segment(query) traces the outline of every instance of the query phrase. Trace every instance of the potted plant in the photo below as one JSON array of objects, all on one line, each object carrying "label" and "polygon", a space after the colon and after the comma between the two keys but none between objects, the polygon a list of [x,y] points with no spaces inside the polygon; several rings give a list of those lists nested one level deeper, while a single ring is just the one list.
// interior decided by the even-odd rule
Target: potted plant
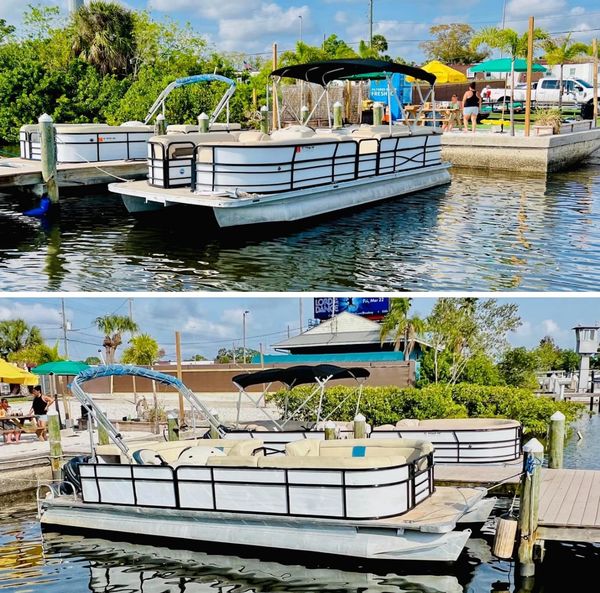
[{"label": "potted plant", "polygon": [[533,127],[535,135],[546,135],[559,134],[562,120],[562,112],[557,108],[548,108],[546,109],[536,109],[534,114],[535,120],[534,118],[535,123]]}]

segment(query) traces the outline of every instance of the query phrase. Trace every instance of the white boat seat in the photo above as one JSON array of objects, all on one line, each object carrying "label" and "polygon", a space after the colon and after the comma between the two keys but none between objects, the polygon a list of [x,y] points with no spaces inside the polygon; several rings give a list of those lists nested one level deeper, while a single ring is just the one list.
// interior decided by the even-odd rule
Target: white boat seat
[{"label": "white boat seat", "polygon": [[301,125],[294,125],[285,128],[274,130],[271,133],[272,140],[283,140],[292,139],[311,138],[316,136],[316,132],[309,127]]},{"label": "white boat seat", "polygon": [[395,430],[395,426],[390,424],[387,424],[383,425],[377,426],[372,430],[377,431],[384,431]]},{"label": "white boat seat", "polygon": [[249,455],[228,455],[226,456],[217,456],[209,457],[206,462],[206,466],[211,467],[221,466],[238,467],[257,467],[259,463],[259,460],[264,459],[264,457],[253,456]]},{"label": "white boat seat", "polygon": [[150,449],[140,449],[132,452],[132,457],[135,462],[140,465],[165,465],[166,461],[157,451]]},{"label": "white boat seat", "polygon": [[332,457],[310,456],[300,457],[274,456],[258,457],[258,468],[293,468],[304,469],[309,468],[342,469],[375,468],[391,467],[404,465],[408,462],[405,457],[398,455],[394,455],[374,457]]},{"label": "white boat seat", "polygon": [[205,466],[209,457],[215,457],[226,456],[227,454],[222,448],[198,446],[192,446],[194,447],[189,447],[180,452],[175,462],[171,463],[174,468],[183,465],[197,465]]}]

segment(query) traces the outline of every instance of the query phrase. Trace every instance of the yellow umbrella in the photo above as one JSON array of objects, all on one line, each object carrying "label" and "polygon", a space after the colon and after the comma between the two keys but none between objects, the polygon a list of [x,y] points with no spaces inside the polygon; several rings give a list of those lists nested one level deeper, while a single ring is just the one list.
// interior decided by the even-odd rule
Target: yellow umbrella
[{"label": "yellow umbrella", "polygon": [[[436,60],[434,60],[421,67],[422,69],[430,73],[435,74],[436,78],[436,84],[455,83],[465,83],[469,81],[463,73],[448,66]],[[406,77],[407,82],[415,82],[415,79],[411,77]]]},{"label": "yellow umbrella", "polygon": [[29,385],[37,385],[39,381],[38,377],[13,365],[2,359],[0,359],[0,382]]}]

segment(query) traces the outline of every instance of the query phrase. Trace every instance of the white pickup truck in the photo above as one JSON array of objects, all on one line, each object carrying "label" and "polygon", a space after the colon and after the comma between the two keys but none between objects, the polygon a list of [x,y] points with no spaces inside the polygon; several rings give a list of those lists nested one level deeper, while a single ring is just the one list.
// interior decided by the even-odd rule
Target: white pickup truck
[{"label": "white pickup truck", "polygon": [[[564,78],[562,92],[562,105],[571,107],[578,106],[582,107],[582,113],[589,111],[593,101],[593,86],[581,79],[573,78]],[[532,84],[531,98],[533,105],[546,106],[557,105],[559,101],[559,78],[549,77],[540,80]],[[495,103],[510,102],[510,89],[491,89],[489,100]],[[525,102],[526,92],[524,84],[518,84],[514,90],[514,102]]]}]

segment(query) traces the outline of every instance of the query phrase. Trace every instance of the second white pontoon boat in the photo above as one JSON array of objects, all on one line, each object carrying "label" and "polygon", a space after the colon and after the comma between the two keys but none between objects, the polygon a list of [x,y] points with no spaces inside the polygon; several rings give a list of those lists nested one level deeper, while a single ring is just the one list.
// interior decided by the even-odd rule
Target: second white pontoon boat
[{"label": "second white pontoon boat", "polygon": [[[149,181],[110,184],[109,189],[121,195],[128,210],[135,213],[162,210],[166,207],[199,206],[199,211],[213,214],[219,226],[226,227],[293,221],[370,203],[441,185],[450,182],[449,166],[441,161],[441,132],[434,127],[423,127],[404,117],[393,125],[391,120],[385,125],[363,125],[359,127],[316,130],[304,124],[274,130],[268,135],[258,131],[247,131],[225,139],[197,138],[195,146],[175,144],[191,139],[152,139],[149,143]],[[276,70],[270,74],[277,79],[287,77],[323,85],[325,97],[329,85],[337,80],[347,80],[358,75],[385,76],[388,81],[388,103],[394,91],[390,78],[396,73],[407,74],[432,85],[425,101],[432,95],[435,76],[418,68],[376,60],[345,59],[298,65]],[[178,182],[171,184],[164,171],[181,171]]]}]

